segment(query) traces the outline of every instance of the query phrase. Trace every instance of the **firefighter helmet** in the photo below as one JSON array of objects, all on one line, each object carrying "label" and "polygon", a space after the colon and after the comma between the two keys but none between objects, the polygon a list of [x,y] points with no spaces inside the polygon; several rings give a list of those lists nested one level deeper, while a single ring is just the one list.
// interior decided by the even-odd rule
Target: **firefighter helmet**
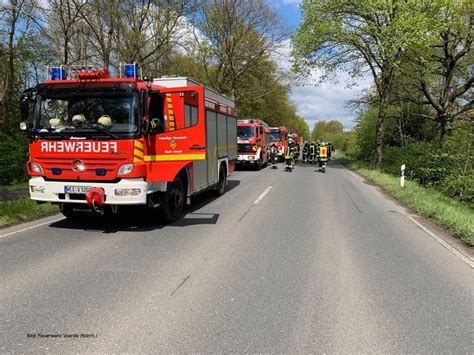
[{"label": "firefighter helmet", "polygon": [[77,114],[73,116],[72,119],[73,123],[74,121],[81,122],[85,122],[86,120],[86,119],[84,115],[85,114]]},{"label": "firefighter helmet", "polygon": [[112,121],[109,115],[103,115],[98,119],[97,123],[98,123],[104,126],[110,126],[112,125]]}]

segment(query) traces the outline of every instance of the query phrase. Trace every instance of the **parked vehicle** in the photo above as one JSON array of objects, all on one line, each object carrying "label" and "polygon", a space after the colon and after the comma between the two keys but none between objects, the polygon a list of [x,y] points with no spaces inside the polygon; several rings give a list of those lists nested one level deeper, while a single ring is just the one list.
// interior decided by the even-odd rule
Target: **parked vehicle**
[{"label": "parked vehicle", "polygon": [[270,136],[270,144],[275,144],[278,148],[278,158],[281,163],[285,160],[285,153],[287,149],[288,145],[288,140],[287,129],[284,127],[271,127],[269,128]]},{"label": "parked vehicle", "polygon": [[77,217],[80,210],[109,211],[116,212],[121,205],[146,205],[159,212],[168,223],[177,219],[192,196],[206,189],[214,188],[219,196],[225,192],[228,176],[233,173],[237,156],[237,122],[234,101],[186,77],[164,77],[145,82],[139,78],[137,64],[129,64],[121,68],[122,78],[110,78],[108,70],[91,67],[73,67],[63,66],[50,68],[51,79],[23,92],[21,108],[23,120],[20,127],[30,136],[30,158],[27,165],[30,195],[34,201],[58,203],[64,215],[69,218]]},{"label": "parked vehicle", "polygon": [[245,120],[237,120],[237,132],[238,156],[237,163],[242,165],[247,164],[253,165],[260,170],[263,166],[268,164],[269,158],[269,137],[268,126],[264,121],[256,119],[249,119]]}]

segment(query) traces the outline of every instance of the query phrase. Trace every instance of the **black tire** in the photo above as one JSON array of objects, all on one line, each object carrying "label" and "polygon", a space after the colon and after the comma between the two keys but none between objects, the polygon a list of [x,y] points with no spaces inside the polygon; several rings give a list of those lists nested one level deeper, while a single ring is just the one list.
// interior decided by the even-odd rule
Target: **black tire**
[{"label": "black tire", "polygon": [[61,212],[68,220],[73,221],[78,221],[84,218],[84,217],[87,213],[87,211],[80,211],[74,210],[75,206],[74,204],[61,204],[60,206],[60,210]]},{"label": "black tire", "polygon": [[166,223],[170,223],[175,221],[181,217],[184,208],[185,196],[183,183],[180,177],[178,175],[174,181],[168,184],[166,192],[162,193],[161,205],[160,206],[159,211],[163,218]]},{"label": "black tire", "polygon": [[216,194],[217,196],[221,196],[225,193],[226,189],[227,181],[227,173],[226,169],[225,164],[222,164],[219,170],[219,181],[217,185]]}]

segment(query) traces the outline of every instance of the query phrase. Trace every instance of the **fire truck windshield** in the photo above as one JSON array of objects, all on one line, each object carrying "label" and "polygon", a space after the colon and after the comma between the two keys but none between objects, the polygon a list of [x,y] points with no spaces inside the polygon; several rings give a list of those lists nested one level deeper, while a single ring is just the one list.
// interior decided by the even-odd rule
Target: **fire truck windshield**
[{"label": "fire truck windshield", "polygon": [[136,94],[130,93],[108,93],[77,92],[64,94],[50,90],[46,93],[40,93],[37,98],[33,118],[33,131],[39,134],[43,133],[63,135],[86,136],[97,136],[120,137],[124,134],[128,135],[138,132],[138,126],[136,110],[137,104]]},{"label": "fire truck windshield", "polygon": [[281,140],[281,135],[280,131],[274,131],[270,133],[270,141],[273,142],[277,142]]},{"label": "fire truck windshield", "polygon": [[252,126],[238,126],[237,134],[240,139],[246,139],[253,138],[254,136],[254,127]]}]

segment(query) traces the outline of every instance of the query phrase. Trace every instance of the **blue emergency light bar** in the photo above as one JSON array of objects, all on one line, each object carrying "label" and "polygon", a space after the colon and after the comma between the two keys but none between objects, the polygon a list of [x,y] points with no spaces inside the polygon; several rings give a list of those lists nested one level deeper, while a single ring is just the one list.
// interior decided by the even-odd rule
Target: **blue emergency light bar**
[{"label": "blue emergency light bar", "polygon": [[51,68],[51,80],[65,80],[67,79],[67,75],[66,70],[62,67],[55,67]]},{"label": "blue emergency light bar", "polygon": [[137,78],[138,76],[138,68],[139,70],[138,64],[134,63],[135,64],[125,64],[124,67],[124,76],[127,78]]}]

